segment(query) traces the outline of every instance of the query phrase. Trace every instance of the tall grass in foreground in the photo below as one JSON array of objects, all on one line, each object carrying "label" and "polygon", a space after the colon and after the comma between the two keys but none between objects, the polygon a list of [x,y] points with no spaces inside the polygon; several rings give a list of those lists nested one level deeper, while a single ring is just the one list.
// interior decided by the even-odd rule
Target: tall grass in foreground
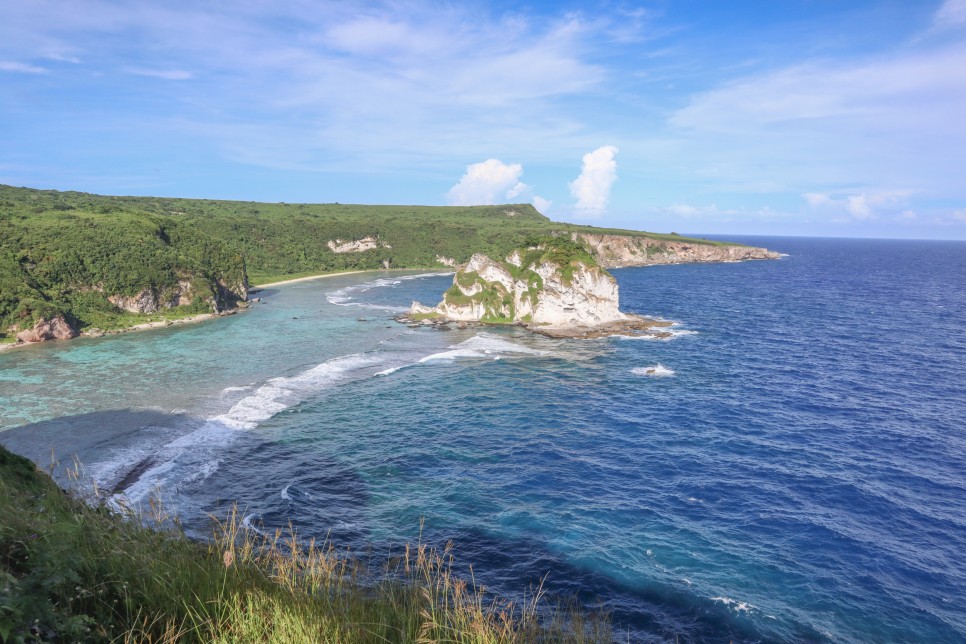
[{"label": "tall grass in foreground", "polygon": [[103,504],[84,502],[65,494],[33,464],[0,448],[0,641],[7,642],[457,642],[602,641],[612,639],[606,619],[541,607],[544,592],[538,587],[520,606],[491,596],[481,587],[454,574],[451,545],[439,550],[421,542],[379,562],[366,561],[338,552],[332,544],[301,540],[293,528],[265,535],[242,527],[236,509],[215,525],[213,537],[205,543],[187,540],[159,504],[152,504],[145,515],[107,510]]}]

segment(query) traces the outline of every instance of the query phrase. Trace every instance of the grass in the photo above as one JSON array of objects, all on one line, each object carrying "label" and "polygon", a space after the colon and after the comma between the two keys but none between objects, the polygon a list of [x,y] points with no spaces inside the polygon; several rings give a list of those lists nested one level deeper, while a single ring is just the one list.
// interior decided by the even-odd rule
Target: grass
[{"label": "grass", "polygon": [[189,541],[161,506],[153,503],[146,516],[124,509],[120,514],[106,509],[96,490],[84,500],[64,493],[31,462],[0,448],[0,617],[0,642],[68,641],[73,642],[462,642],[489,643],[543,641],[586,642],[612,639],[607,619],[545,607],[542,588],[537,588],[519,605],[499,599],[456,575],[451,544],[439,550],[421,542],[380,560],[362,560],[338,551],[333,544],[301,540],[294,529],[263,535],[242,528],[237,510],[216,524],[208,542]]}]

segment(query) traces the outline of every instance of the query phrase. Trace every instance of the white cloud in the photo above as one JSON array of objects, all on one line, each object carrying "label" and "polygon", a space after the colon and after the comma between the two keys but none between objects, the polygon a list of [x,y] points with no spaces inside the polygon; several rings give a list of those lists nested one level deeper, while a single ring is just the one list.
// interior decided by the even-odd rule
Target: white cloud
[{"label": "white cloud", "polygon": [[955,211],[950,215],[950,219],[954,221],[959,222],[966,223],[966,209],[965,209]]},{"label": "white cloud", "polygon": [[[819,210],[825,210],[829,212],[847,214],[854,220],[864,221],[876,219],[882,211],[895,212],[905,204],[914,192],[910,190],[870,190],[866,191],[833,195],[826,193],[806,193],[802,195],[810,207]],[[916,214],[909,210],[904,210],[901,215],[909,213]]]},{"label": "white cloud", "polygon": [[823,206],[831,204],[833,201],[828,194],[820,193],[806,193],[802,195],[809,205],[815,207]]},{"label": "white cloud", "polygon": [[863,194],[846,196],[846,209],[851,215],[857,219],[869,219],[873,217],[872,208],[867,195]]},{"label": "white cloud", "polygon": [[905,210],[895,217],[896,220],[900,222],[907,223],[914,222],[919,220],[919,216],[915,211],[911,210]]},{"label": "white cloud", "polygon": [[479,205],[503,203],[514,200],[529,188],[519,180],[524,170],[521,164],[506,164],[496,159],[489,159],[485,161],[469,165],[459,182],[448,191],[448,204],[453,205]]},{"label": "white cloud", "polygon": [[946,0],[935,13],[933,23],[936,28],[943,29],[958,27],[966,24],[966,0]]},{"label": "white cloud", "polygon": [[713,90],[696,94],[668,120],[674,140],[671,162],[687,163],[690,174],[704,181],[703,189],[710,192],[751,177],[777,186],[775,192],[800,193],[813,186],[905,184],[934,197],[951,198],[961,195],[961,171],[966,143],[966,74],[966,42],[941,42],[890,50],[887,54],[840,60],[814,60],[730,81]]},{"label": "white cloud", "polygon": [[614,146],[608,145],[600,147],[595,150],[584,155],[581,173],[569,186],[571,194],[576,200],[575,208],[577,217],[599,217],[605,213],[611,189],[617,178],[617,165],[615,157],[619,150]]},{"label": "white cloud", "polygon": [[19,73],[38,74],[43,74],[49,71],[45,68],[25,63],[14,61],[0,61],[0,71]]},{"label": "white cloud", "polygon": [[536,195],[532,198],[532,203],[537,210],[542,214],[545,214],[550,211],[553,202],[552,201]]},{"label": "white cloud", "polygon": [[187,71],[174,69],[172,70],[135,68],[128,67],[123,70],[131,74],[167,80],[187,80],[193,78],[193,74]]}]

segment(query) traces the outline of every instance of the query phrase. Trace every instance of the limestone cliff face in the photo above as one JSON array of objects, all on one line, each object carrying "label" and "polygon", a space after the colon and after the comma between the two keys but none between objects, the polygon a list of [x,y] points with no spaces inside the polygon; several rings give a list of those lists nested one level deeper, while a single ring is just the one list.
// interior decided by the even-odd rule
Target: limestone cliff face
[{"label": "limestone cliff face", "polygon": [[699,244],[693,242],[658,239],[626,235],[572,233],[572,239],[586,245],[602,265],[613,268],[622,267],[685,263],[736,261],[779,258],[780,254],[761,248],[733,245]]},{"label": "limestone cliff face", "polygon": [[494,260],[483,254],[475,254],[467,265],[457,272],[451,289],[447,291],[442,302],[433,310],[415,303],[410,314],[420,315],[435,314],[450,320],[512,323],[517,322],[536,326],[559,327],[592,327],[628,319],[618,308],[618,286],[616,280],[590,258],[561,260],[538,247],[514,252],[503,261]]},{"label": "limestone cliff face", "polygon": [[339,239],[329,240],[327,243],[328,248],[333,252],[338,254],[347,253],[359,253],[376,249],[380,247],[388,249],[393,247],[385,242],[380,242],[376,236],[368,236],[358,240],[345,240]]},{"label": "limestone cliff face", "polygon": [[108,301],[120,309],[133,313],[155,313],[162,310],[191,304],[199,295],[215,312],[222,312],[236,307],[237,303],[246,299],[248,294],[248,286],[246,278],[234,285],[218,280],[212,280],[196,285],[192,280],[182,279],[175,286],[164,289],[146,288],[133,296],[111,295],[107,297]]}]

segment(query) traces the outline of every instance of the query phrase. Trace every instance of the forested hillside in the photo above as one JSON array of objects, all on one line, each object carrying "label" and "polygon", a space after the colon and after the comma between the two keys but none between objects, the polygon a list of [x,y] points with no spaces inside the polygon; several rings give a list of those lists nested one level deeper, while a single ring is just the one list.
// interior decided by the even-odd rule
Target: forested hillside
[{"label": "forested hillside", "polygon": [[[439,267],[443,258],[465,263],[475,251],[502,257],[529,236],[576,231],[636,235],[645,234],[551,222],[528,204],[468,207],[387,206],[327,204],[292,204],[142,197],[117,197],[0,186],[0,340],[51,316],[63,315],[74,328],[125,326],[133,313],[175,307],[183,312],[230,308],[247,294],[247,279],[257,284],[295,276],[354,269]],[[651,237],[681,240],[678,236],[646,234]]]}]

